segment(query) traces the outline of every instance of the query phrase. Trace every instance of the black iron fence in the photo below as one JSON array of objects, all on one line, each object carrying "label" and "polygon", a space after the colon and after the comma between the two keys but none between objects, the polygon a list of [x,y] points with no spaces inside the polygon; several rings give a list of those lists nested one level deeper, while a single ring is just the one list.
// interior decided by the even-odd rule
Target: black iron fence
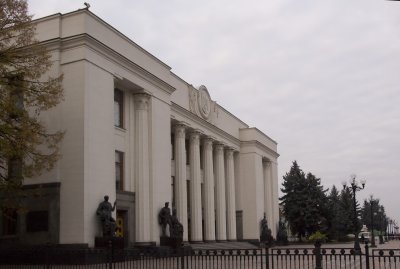
[{"label": "black iron fence", "polygon": [[216,268],[221,269],[332,269],[336,268],[353,269],[367,269],[400,268],[400,249],[371,249],[366,245],[361,252],[356,252],[351,248],[330,248],[317,245],[313,248],[265,248],[243,249],[213,250],[204,250],[184,248],[177,250],[159,248],[147,249],[115,249],[111,247],[107,249],[72,249],[56,247],[14,248],[5,248],[0,250],[0,268],[33,269],[76,269],[86,268],[113,269],[210,269]]},{"label": "black iron fence", "polygon": [[373,249],[372,252],[370,261],[371,265],[370,269],[381,268],[400,268],[400,249]]},{"label": "black iron fence", "polygon": [[302,269],[311,269],[334,268],[344,268],[348,269],[357,268],[366,268],[366,264],[365,253],[360,252],[358,253],[351,248],[342,248],[338,249],[330,248],[322,248],[317,246],[314,248],[301,248],[291,249],[287,248],[283,249],[271,249],[267,254],[269,257],[269,268]]}]

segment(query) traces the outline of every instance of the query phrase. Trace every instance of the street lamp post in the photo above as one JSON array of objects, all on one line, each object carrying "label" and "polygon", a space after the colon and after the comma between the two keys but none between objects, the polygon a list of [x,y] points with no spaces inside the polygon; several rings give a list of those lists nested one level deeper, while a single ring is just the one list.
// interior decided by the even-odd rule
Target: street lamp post
[{"label": "street lamp post", "polygon": [[356,192],[364,189],[366,181],[365,180],[361,180],[360,182],[361,186],[359,184],[356,180],[356,175],[351,175],[350,182],[349,180],[350,186],[347,186],[346,182],[342,183],[344,188],[349,188],[352,190],[353,196],[353,209],[354,211],[353,222],[355,236],[354,249],[358,254],[361,250],[358,234],[359,235],[357,210],[356,201]]},{"label": "street lamp post", "polygon": [[380,221],[379,226],[380,230],[379,237],[379,244],[383,244],[384,243],[383,240],[382,230],[383,228],[383,212],[382,208],[380,208],[378,209],[379,219],[379,223]]},{"label": "street lamp post", "polygon": [[371,195],[370,202],[371,224],[371,247],[376,247],[375,241],[374,230],[374,223],[373,225],[374,214],[377,214],[373,212],[373,206],[374,202],[372,198],[372,197]]},{"label": "street lamp post", "polygon": [[390,240],[393,240],[394,230],[394,220],[392,219],[390,219],[390,227],[389,236]]},{"label": "street lamp post", "polygon": [[385,220],[385,241],[388,242],[389,242],[389,217],[386,217]]}]

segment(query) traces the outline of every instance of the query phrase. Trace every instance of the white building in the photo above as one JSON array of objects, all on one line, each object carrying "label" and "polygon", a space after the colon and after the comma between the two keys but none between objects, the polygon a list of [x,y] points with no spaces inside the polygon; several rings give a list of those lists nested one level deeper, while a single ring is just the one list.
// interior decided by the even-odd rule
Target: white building
[{"label": "white building", "polygon": [[[56,14],[36,20],[38,37],[51,50],[55,63],[50,73],[54,75],[64,74],[63,86],[66,99],[43,119],[51,130],[65,130],[66,134],[61,146],[62,157],[55,169],[37,179],[27,180],[26,184],[34,188],[40,183],[44,194],[33,203],[27,202],[30,211],[19,216],[19,225],[15,236],[24,240],[65,244],[88,244],[93,247],[95,236],[100,236],[100,228],[95,212],[104,195],[109,195],[111,202],[117,200],[116,218],[127,243],[144,244],[159,243],[161,230],[156,216],[167,201],[177,209],[177,214],[184,227],[184,241],[196,242],[215,241],[259,240],[259,223],[265,211],[271,229],[275,237],[278,222],[277,143],[256,128],[252,128],[213,101],[211,96],[213,89],[208,90],[205,86],[195,87],[183,80],[171,71],[170,67],[139,46],[88,10],[84,9],[65,14]],[[3,232],[6,225],[3,220]]]}]

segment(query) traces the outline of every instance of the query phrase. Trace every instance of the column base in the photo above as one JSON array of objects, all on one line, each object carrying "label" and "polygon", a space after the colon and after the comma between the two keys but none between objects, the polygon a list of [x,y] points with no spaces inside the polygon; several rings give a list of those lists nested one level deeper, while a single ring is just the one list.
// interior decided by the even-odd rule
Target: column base
[{"label": "column base", "polygon": [[123,249],[124,247],[124,238],[120,237],[95,237],[95,247],[98,248],[108,248],[112,246],[114,248],[119,249]]},{"label": "column base", "polygon": [[156,246],[156,242],[152,241],[148,242],[135,242],[134,245],[136,247],[143,247]]},{"label": "column base", "polygon": [[202,244],[205,242],[203,241],[190,241],[190,244]]},{"label": "column base", "polygon": [[225,239],[226,240],[215,240],[219,243],[225,243],[229,241]]},{"label": "column base", "polygon": [[235,239],[228,239],[229,242],[237,242],[239,240]]},{"label": "column base", "polygon": [[204,243],[216,243],[216,240],[204,240]]}]

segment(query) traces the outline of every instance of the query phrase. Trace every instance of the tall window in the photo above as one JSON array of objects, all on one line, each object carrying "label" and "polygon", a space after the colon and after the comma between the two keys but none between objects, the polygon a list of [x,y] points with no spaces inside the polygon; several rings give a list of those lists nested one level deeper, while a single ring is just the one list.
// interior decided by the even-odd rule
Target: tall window
[{"label": "tall window", "polygon": [[175,150],[174,146],[175,142],[175,137],[174,133],[171,133],[171,160],[174,160],[175,158]]},{"label": "tall window", "polygon": [[123,93],[122,91],[118,89],[114,89],[114,125],[118,127],[123,128]]},{"label": "tall window", "polygon": [[172,183],[171,185],[172,191],[171,189],[172,197],[172,208],[175,208],[176,207],[175,194],[175,178],[173,175],[171,178]]},{"label": "tall window", "polygon": [[2,235],[13,235],[17,234],[17,217],[18,219],[17,211],[14,209],[3,209],[2,216]]},{"label": "tall window", "polygon": [[26,214],[26,231],[31,233],[36,232],[48,231],[49,227],[48,222],[49,224],[49,215],[48,211],[31,211]]},{"label": "tall window", "polygon": [[186,164],[189,165],[190,163],[190,143],[189,139],[185,139],[185,143],[186,157]]},{"label": "tall window", "polygon": [[123,169],[124,157],[124,153],[119,151],[115,151],[115,173],[116,190],[123,190],[124,186],[123,185]]}]

